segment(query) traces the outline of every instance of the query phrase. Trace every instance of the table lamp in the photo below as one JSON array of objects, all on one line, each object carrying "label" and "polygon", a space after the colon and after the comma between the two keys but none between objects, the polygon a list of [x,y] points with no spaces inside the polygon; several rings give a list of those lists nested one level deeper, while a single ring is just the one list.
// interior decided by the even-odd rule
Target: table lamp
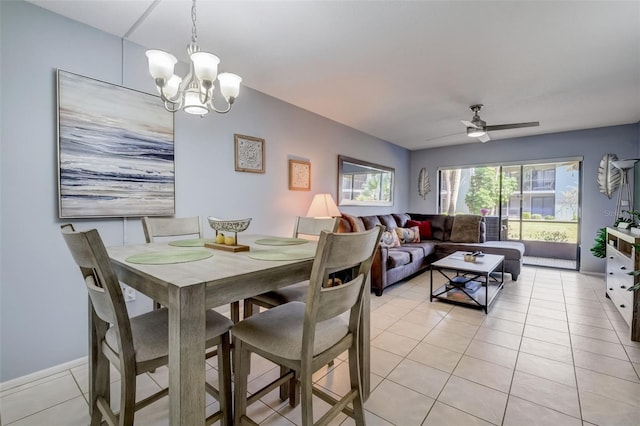
[{"label": "table lamp", "polygon": [[341,216],[341,214],[334,200],[330,194],[326,193],[315,194],[306,216],[308,217],[323,218],[327,218]]}]

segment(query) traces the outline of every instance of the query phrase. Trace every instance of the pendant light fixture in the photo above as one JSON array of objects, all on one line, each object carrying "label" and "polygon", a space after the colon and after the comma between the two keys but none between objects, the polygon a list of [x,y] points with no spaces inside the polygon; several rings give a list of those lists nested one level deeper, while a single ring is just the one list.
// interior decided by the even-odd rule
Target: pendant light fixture
[{"label": "pendant light fixture", "polygon": [[[201,51],[197,44],[196,13],[196,0],[193,0],[191,12],[192,22],[192,38],[186,49],[190,58],[190,70],[184,79],[174,73],[174,67],[177,62],[175,55],[159,50],[149,50],[145,53],[148,59],[149,72],[154,79],[164,105],[168,111],[173,112],[183,109],[187,114],[204,115],[211,111],[222,113],[228,112],[238,95],[240,84],[242,80],[238,75],[230,73],[217,73],[220,60],[216,55]],[[217,79],[219,86],[220,92],[225,99],[227,106],[223,109],[217,109],[214,105],[214,83]]]}]

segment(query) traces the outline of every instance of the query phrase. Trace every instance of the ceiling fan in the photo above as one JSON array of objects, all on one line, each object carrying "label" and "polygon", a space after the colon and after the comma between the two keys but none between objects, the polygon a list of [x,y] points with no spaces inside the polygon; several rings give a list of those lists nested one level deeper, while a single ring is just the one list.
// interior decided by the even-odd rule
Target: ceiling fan
[{"label": "ceiling fan", "polygon": [[539,122],[530,122],[494,125],[486,125],[486,122],[481,119],[479,115],[479,111],[483,106],[483,104],[476,104],[469,107],[474,113],[471,121],[461,120],[462,124],[466,126],[467,134],[470,137],[477,137],[483,144],[491,139],[488,134],[489,131],[510,129],[539,126]]}]

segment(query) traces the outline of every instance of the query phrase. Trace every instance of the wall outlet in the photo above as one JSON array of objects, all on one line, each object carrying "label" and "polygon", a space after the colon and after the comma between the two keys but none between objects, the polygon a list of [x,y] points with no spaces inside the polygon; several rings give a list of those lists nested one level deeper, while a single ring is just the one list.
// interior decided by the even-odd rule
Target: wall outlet
[{"label": "wall outlet", "polygon": [[127,302],[134,301],[136,298],[136,294],[134,289],[130,287],[123,285],[122,286],[122,290],[125,302]]}]

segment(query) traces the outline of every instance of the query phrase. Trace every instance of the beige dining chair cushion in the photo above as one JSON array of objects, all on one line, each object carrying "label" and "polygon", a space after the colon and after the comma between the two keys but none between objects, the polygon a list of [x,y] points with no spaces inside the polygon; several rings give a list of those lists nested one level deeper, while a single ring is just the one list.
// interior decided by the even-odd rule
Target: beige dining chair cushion
[{"label": "beige dining chair cushion", "polygon": [[[249,345],[258,348],[282,358],[294,360],[302,358],[302,337],[306,304],[301,302],[290,302],[270,309],[258,315],[247,318],[235,325],[232,331],[233,335]],[[330,348],[348,334],[348,323],[342,317],[335,317],[318,323],[316,327],[313,355],[317,355]]]},{"label": "beige dining chair cushion", "polygon": [[[162,308],[134,317],[130,318],[132,337],[134,349],[136,356],[136,362],[140,363],[168,356],[168,325],[169,321],[167,308]],[[212,310],[206,310],[206,348],[213,344],[209,341],[215,339],[229,330],[233,324],[231,320],[224,316]],[[115,327],[111,327],[106,333],[105,338],[107,344],[114,352],[119,353]]]}]

